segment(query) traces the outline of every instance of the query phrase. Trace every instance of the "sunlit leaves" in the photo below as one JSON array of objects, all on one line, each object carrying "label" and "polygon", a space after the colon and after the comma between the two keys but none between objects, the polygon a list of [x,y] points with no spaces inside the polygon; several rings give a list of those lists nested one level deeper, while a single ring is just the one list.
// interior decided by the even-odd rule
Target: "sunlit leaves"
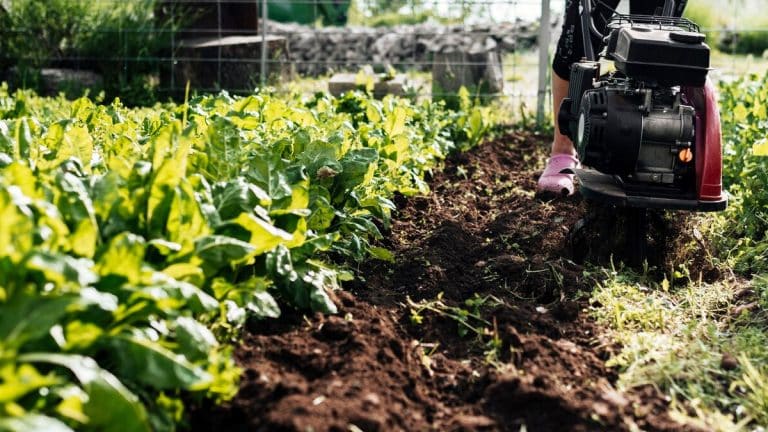
[{"label": "sunlit leaves", "polygon": [[337,100],[321,94],[310,100],[261,93],[243,98],[226,95],[194,97],[184,105],[128,110],[117,101],[107,107],[87,100],[42,99],[22,92],[12,97],[0,86],[0,268],[0,418],[0,430],[102,430],[116,427],[126,431],[169,430],[183,417],[182,401],[206,397],[219,401],[235,395],[239,373],[227,344],[247,318],[278,318],[283,305],[335,314],[334,293],[350,275],[343,267],[348,261],[375,258],[392,261],[394,255],[377,245],[381,227],[388,228],[394,192],[409,195],[429,191],[422,176],[456,147],[455,137],[478,139],[484,132],[482,118],[446,111],[439,106],[388,97],[381,101],[353,92]]}]

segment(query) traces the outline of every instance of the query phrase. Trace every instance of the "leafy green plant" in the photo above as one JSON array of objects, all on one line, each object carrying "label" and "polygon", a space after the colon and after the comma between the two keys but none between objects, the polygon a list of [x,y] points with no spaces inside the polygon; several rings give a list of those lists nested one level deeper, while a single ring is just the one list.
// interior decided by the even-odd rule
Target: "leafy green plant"
[{"label": "leafy green plant", "polygon": [[429,192],[423,176],[467,139],[477,142],[481,133],[464,112],[448,112],[440,105],[389,97],[379,101],[357,92],[335,99],[322,95],[309,99],[258,94],[242,98],[225,95],[197,97],[183,105],[129,110],[118,101],[100,106],[89,100],[43,99],[23,90],[11,95],[4,86],[0,91],[0,367],[0,430],[173,430],[183,419],[183,400],[226,399],[234,395],[239,372],[232,359],[230,341],[247,317],[277,317],[285,306],[334,313],[333,291],[351,276],[343,264],[372,257],[392,259],[391,253],[373,244],[389,221],[394,193],[409,195]]},{"label": "leafy green plant", "polygon": [[724,152],[723,182],[733,196],[728,209],[711,228],[710,234],[740,272],[760,272],[768,270],[768,196],[764,192],[768,184],[768,158],[765,151],[768,128],[768,75],[745,77],[728,84],[722,82],[720,97]]}]

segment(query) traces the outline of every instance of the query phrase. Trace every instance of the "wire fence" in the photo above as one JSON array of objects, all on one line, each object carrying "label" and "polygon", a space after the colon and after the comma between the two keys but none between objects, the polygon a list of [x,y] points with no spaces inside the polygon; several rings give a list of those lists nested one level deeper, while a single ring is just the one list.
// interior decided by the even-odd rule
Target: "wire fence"
[{"label": "wire fence", "polygon": [[[512,107],[535,107],[541,122],[551,110],[549,99],[550,57],[559,33],[564,0],[86,0],[4,0],[0,2],[0,67],[4,79],[13,85],[35,87],[44,92],[76,92],[88,87],[139,104],[169,97],[183,97],[188,83],[192,91],[248,93],[263,85],[290,86],[308,91],[344,89],[368,82],[356,73],[365,69],[380,81],[381,91],[425,97],[451,97],[463,85],[478,97],[498,99]],[[768,20],[755,20],[745,8],[754,0],[728,0],[721,3],[718,15],[728,15],[730,25],[705,23],[703,30],[718,40],[733,39],[720,45],[721,52],[740,54],[745,41],[758,45],[768,37]],[[715,55],[713,61],[717,78],[728,78],[764,68],[768,61],[758,54],[752,57]]]}]

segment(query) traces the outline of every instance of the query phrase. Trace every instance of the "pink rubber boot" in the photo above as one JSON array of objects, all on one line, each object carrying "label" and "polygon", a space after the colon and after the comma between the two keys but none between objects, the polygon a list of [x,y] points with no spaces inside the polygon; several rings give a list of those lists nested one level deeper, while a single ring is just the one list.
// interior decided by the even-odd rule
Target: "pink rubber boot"
[{"label": "pink rubber boot", "polygon": [[546,167],[538,181],[537,190],[537,195],[546,196],[569,196],[573,194],[575,190],[574,185],[574,175],[572,170],[580,166],[579,160],[574,155],[568,154],[554,154],[549,159]]}]

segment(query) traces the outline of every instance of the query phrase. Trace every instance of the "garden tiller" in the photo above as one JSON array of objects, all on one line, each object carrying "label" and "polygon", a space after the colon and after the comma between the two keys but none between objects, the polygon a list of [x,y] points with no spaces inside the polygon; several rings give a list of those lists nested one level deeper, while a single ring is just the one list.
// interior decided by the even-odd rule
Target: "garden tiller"
[{"label": "garden tiller", "polygon": [[[627,213],[627,240],[631,255],[641,260],[645,257],[648,209],[703,211],[717,211],[725,209],[728,200],[722,189],[722,162],[720,118],[714,89],[707,77],[710,67],[710,50],[696,24],[687,19],[674,17],[675,1],[669,0],[653,15],[624,15],[613,12],[603,36],[594,25],[592,0],[581,0],[581,19],[585,58],[572,66],[568,96],[559,107],[558,126],[561,132],[571,138],[584,168],[574,170],[580,184],[580,192],[586,200],[624,209]],[[605,49],[597,56],[590,33],[604,40]],[[612,61],[615,70],[601,74],[599,58]]]}]

